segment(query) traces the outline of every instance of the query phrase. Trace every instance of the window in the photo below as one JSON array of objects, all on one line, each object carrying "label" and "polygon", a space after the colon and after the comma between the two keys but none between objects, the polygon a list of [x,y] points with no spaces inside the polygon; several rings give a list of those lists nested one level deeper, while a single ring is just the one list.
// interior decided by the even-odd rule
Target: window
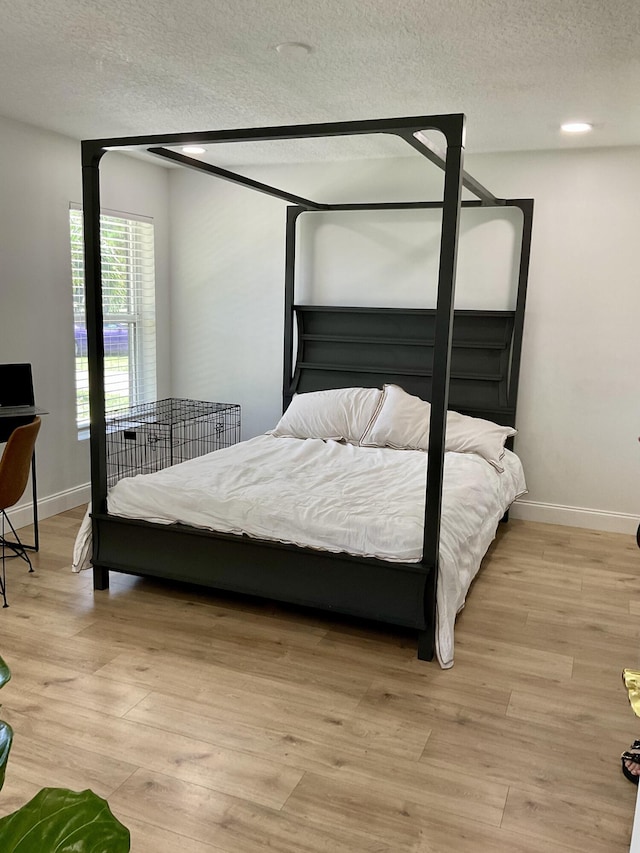
[{"label": "window", "polygon": [[[100,216],[103,295],[105,402],[107,414],[126,407],[155,399],[156,391],[154,234],[152,220],[104,212]],[[77,423],[79,430],[89,426],[88,364],[85,312],[83,220],[81,209],[71,207],[70,219],[75,352]]]}]

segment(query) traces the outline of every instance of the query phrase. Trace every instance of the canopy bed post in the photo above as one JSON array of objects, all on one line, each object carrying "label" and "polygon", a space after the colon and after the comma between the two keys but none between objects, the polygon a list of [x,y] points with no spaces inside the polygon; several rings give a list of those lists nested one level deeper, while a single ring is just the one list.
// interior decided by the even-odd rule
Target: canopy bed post
[{"label": "canopy bed post", "polygon": [[283,370],[283,411],[285,411],[291,401],[292,395],[293,363],[293,338],[294,322],[296,233],[298,216],[303,212],[303,208],[288,206],[286,216],[285,274],[284,301],[285,316],[284,321],[284,347]]},{"label": "canopy bed post", "polygon": [[515,425],[515,416],[517,401],[524,326],[525,309],[530,259],[534,201],[532,199],[509,200],[508,204],[517,207],[522,211],[523,219],[516,305],[514,323],[511,365],[511,380],[509,387],[507,404],[513,413],[512,425]]},{"label": "canopy bed post", "polygon": [[[106,440],[103,325],[100,226],[100,186],[99,163],[105,149],[83,141],[82,154],[83,215],[85,252],[85,296],[89,384],[91,491],[92,506],[96,512],[106,512],[107,477],[106,472]],[[94,589],[107,589],[109,581],[108,571],[94,566]],[[94,557],[97,553],[98,538],[96,526],[94,523]]]},{"label": "canopy bed post", "polygon": [[[440,537],[440,529],[446,422],[446,414],[448,405],[452,335],[454,311],[455,281],[460,210],[461,206],[464,121],[462,117],[453,139],[447,135],[447,148],[436,312],[431,395],[431,415],[430,422],[422,564],[430,569],[430,585],[433,589],[433,595],[427,595],[428,606],[432,607],[432,623],[435,631],[436,609],[436,593]],[[424,645],[424,641],[419,644],[419,658]],[[433,649],[426,649],[429,654],[433,655]]]}]

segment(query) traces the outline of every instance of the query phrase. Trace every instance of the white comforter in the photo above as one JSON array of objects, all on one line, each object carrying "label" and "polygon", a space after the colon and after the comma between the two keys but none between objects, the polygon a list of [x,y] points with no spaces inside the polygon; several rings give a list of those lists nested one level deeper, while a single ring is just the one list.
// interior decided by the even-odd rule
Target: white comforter
[{"label": "white comforter", "polygon": [[[277,438],[267,434],[154,473],[121,480],[109,491],[108,510],[111,514],[169,524],[177,522],[220,531],[400,562],[412,562],[421,559],[427,456],[423,451],[401,451],[385,448],[366,448],[315,439]],[[446,453],[441,524],[440,562],[437,595],[438,621],[436,639],[437,658],[443,668],[453,665],[453,631],[456,614],[464,604],[466,593],[496,532],[498,522],[513,500],[527,490],[519,457],[507,450],[502,474],[476,454]],[[79,533],[74,554],[74,570],[86,569],[90,526],[86,522]]]}]

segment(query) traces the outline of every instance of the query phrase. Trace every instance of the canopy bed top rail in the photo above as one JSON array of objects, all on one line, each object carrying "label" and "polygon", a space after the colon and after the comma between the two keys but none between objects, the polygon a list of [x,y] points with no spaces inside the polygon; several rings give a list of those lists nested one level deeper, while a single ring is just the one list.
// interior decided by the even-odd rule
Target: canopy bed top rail
[{"label": "canopy bed top rail", "polygon": [[214,130],[93,139],[85,141],[86,148],[94,151],[103,150],[142,148],[151,145],[170,145],[209,144],[250,141],[262,142],[266,141],[361,135],[387,133],[404,137],[430,130],[440,131],[445,137],[448,145],[465,145],[465,116],[461,113],[345,121],[219,130]]},{"label": "canopy bed top rail", "polygon": [[196,159],[172,150],[163,148],[149,148],[147,152],[172,161],[184,166],[248,188],[301,206],[306,209],[319,210],[328,210],[328,205],[314,202],[296,195],[222,168]]},{"label": "canopy bed top rail", "polygon": [[[446,172],[447,156],[425,133],[429,131],[438,131],[444,135],[448,150],[465,147],[465,118],[462,113],[436,116],[424,116],[272,127],[251,128],[144,136],[108,138],[82,141],[82,161],[84,167],[96,167],[104,153],[111,150],[145,149],[152,154],[283,199],[293,201],[292,196],[284,191],[249,179],[244,176],[170,150],[164,146],[209,145],[238,142],[271,142],[281,140],[321,138],[375,134],[393,135],[401,139],[427,160]],[[462,185],[473,194],[485,205],[500,205],[505,203],[462,169]],[[325,204],[297,197],[296,203],[301,203],[311,209],[327,209]]]}]

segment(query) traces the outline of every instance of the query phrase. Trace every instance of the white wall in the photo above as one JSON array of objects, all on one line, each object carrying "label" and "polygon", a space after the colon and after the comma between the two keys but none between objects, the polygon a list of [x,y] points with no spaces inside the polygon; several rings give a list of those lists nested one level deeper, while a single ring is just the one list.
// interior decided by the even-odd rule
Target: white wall
[{"label": "white wall", "polygon": [[282,320],[283,314],[284,224],[285,207],[283,203],[186,170],[171,172],[172,243],[172,392],[174,396],[241,404],[244,438],[264,431],[275,423],[281,410]]},{"label": "white wall", "polygon": [[640,231],[640,147],[629,148],[498,155],[486,155],[468,160],[475,177],[508,196],[535,196],[531,281],[527,312],[518,418],[521,429],[517,449],[525,461],[530,494],[520,513],[526,517],[633,532],[640,512],[640,396],[638,383],[640,372],[640,295],[637,248]]},{"label": "white wall", "polygon": [[[81,201],[80,142],[0,117],[0,353],[0,362],[32,362],[37,405],[51,413],[44,417],[37,448],[40,515],[44,517],[80,503],[88,496],[89,466],[88,440],[79,441],[75,425],[75,377],[69,234],[69,203]],[[167,334],[169,320],[168,181],[167,170],[120,155],[109,154],[104,157],[102,203],[107,208],[153,216],[155,224],[159,332]],[[169,353],[159,355],[159,388],[168,394],[170,383]],[[12,513],[14,523],[27,523],[27,512]]]},{"label": "white wall", "polygon": [[[499,196],[536,198],[532,263],[519,402],[517,450],[525,465],[530,493],[514,514],[547,521],[629,531],[637,524],[640,471],[640,397],[638,390],[640,292],[634,250],[640,230],[640,149],[621,149],[482,155],[466,160],[470,172]],[[245,438],[268,429],[279,418],[281,401],[282,334],[285,203],[204,176],[175,171],[170,175],[172,222],[172,388],[173,394],[242,403]],[[300,267],[302,293],[313,276],[317,302],[331,297],[343,303],[428,304],[437,243],[429,220],[404,213],[400,229],[386,213],[360,223],[331,215],[319,225],[306,222]],[[435,197],[417,160],[400,160],[258,169],[251,173],[259,178],[320,200],[353,201]],[[496,281],[504,304],[509,303],[509,277],[518,243],[513,211],[500,223],[492,211],[468,216],[463,227],[457,300],[458,307],[493,305]]]}]

